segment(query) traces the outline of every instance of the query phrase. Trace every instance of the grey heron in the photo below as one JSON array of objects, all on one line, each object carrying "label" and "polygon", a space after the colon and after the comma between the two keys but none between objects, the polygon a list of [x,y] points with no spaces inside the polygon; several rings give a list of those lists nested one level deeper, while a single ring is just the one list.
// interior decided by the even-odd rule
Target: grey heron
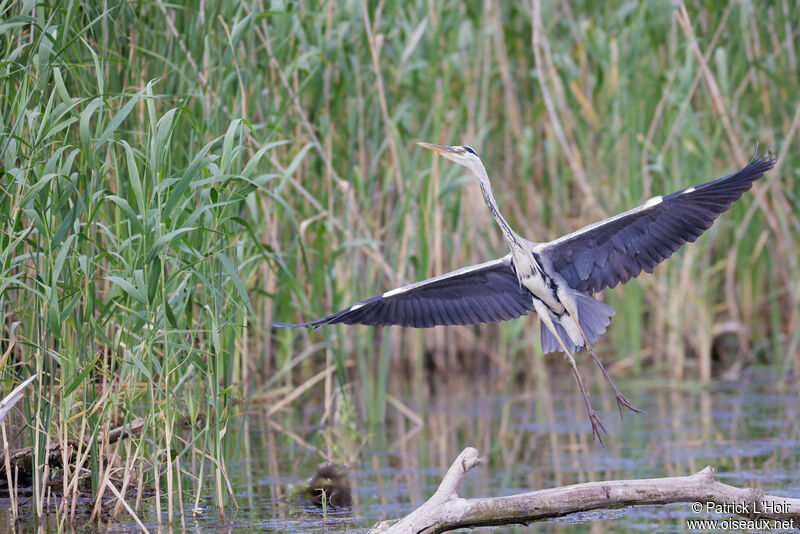
[{"label": "grey heron", "polygon": [[272,323],[280,327],[320,326],[331,324],[397,325],[420,328],[442,325],[461,325],[504,321],[534,312],[540,317],[540,340],[543,353],[563,350],[579,386],[595,437],[602,443],[600,431],[605,429],[590,402],[572,354],[584,347],[589,351],[613,390],[621,417],[623,407],[640,413],[617,388],[591,345],[605,332],[615,311],[591,294],[627,282],[644,271],[649,273],[685,243],[694,241],[756,181],[776,163],[770,151],[760,156],[755,155],[746,166],[733,174],[667,195],[654,197],[638,207],[590,225],[552,241],[540,243],[527,240],[513,230],[498,209],[486,169],[474,149],[468,146],[448,146],[419,142],[419,146],[436,152],[448,159],[466,167],[477,177],[484,200],[497,223],[509,248],[509,253],[502,257],[394,289],[317,320],[299,324]]}]

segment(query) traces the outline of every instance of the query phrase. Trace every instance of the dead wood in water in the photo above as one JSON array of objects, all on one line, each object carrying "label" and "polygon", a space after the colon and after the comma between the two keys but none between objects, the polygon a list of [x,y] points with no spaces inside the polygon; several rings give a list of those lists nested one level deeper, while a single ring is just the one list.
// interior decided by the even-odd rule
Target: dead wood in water
[{"label": "dead wood in water", "polygon": [[430,534],[462,528],[511,524],[527,524],[533,521],[564,516],[584,511],[619,508],[634,505],[678,503],[682,502],[700,504],[696,519],[703,519],[708,506],[719,505],[726,512],[754,519],[792,521],[792,527],[797,528],[800,523],[800,499],[766,495],[760,489],[740,488],[718,482],[714,477],[715,469],[709,466],[690,476],[634,480],[622,480],[585,483],[501,497],[463,499],[457,495],[457,489],[468,471],[481,462],[477,449],[468,447],[458,457],[448,470],[440,486],[428,501],[403,519],[386,521],[376,524],[369,533],[397,534],[401,533]]},{"label": "dead wood in water", "polygon": [[[51,443],[44,454],[51,467],[61,467],[64,458],[73,459],[78,450],[79,440],[75,438],[70,438],[63,442]],[[32,476],[34,459],[34,446],[29,446],[19,449],[10,449],[8,453],[8,461],[12,474],[17,468],[22,476]],[[108,436],[104,438],[103,433],[99,432],[97,438],[98,442],[102,442],[106,438],[109,444],[129,436],[138,435],[143,427],[144,421],[140,416],[127,423],[108,431]],[[5,464],[0,463],[0,473],[4,472],[6,468]],[[88,439],[84,442],[89,444]]]}]

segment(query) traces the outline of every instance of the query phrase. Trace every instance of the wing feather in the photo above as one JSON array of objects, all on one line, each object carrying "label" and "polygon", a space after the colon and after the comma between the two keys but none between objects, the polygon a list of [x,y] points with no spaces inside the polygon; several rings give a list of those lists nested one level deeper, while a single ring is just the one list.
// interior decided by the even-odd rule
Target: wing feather
[{"label": "wing feather", "polygon": [[661,198],[656,197],[639,207],[594,224],[550,242],[536,245],[534,251],[550,262],[552,266],[574,289],[591,293],[626,282],[644,271],[651,272],[656,265],[667,258],[685,243],[694,241],[756,181],[775,165],[776,158],[768,152],[759,157],[754,157],[747,166],[737,172],[692,188],[681,190]]},{"label": "wing feather", "polygon": [[315,327],[334,323],[379,325],[399,325],[422,328],[440,325],[459,325],[506,320],[522,316],[533,310],[532,298],[527,290],[521,288],[511,265],[511,259],[509,254],[502,258],[462,269],[407,286],[358,302],[347,308],[323,318],[302,324],[273,323],[273,326],[290,327],[308,326]]}]

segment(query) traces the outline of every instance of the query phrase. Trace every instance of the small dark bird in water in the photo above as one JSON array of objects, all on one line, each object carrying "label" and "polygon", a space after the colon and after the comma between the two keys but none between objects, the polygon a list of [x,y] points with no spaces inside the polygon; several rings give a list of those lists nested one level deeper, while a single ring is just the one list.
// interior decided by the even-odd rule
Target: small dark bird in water
[{"label": "small dark bird in water", "polygon": [[663,196],[653,197],[640,206],[549,242],[539,243],[527,240],[516,233],[498,210],[485,167],[474,150],[468,146],[445,146],[419,142],[418,144],[468,168],[477,176],[484,199],[501,230],[510,252],[501,258],[461,269],[389,291],[354,304],[329,316],[302,324],[272,323],[279,327],[320,326],[337,323],[375,325],[397,325],[421,328],[439,325],[459,325],[504,321],[536,311],[541,321],[541,343],[544,353],[562,350],[569,361],[584,400],[595,437],[602,441],[600,430],[606,431],[591,405],[572,354],[584,347],[589,351],[615,393],[620,415],[623,407],[640,413],[617,388],[591,346],[604,332],[615,312],[610,306],[594,298],[591,294],[627,281],[645,271],[649,273],[685,243],[694,241],[758,179],[776,164],[771,152],[753,158],[743,169],[727,176]]},{"label": "small dark bird in water", "polygon": [[319,464],[314,474],[308,479],[306,483],[296,490],[298,496],[307,502],[322,507],[323,494],[327,500],[327,504],[335,506],[350,506],[352,502],[352,493],[347,467],[328,461]]}]

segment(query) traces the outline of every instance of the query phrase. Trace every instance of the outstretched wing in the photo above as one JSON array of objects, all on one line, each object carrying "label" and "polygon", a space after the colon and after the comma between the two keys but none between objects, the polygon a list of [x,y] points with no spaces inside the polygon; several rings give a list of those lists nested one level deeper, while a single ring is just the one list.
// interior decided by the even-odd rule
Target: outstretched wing
[{"label": "outstretched wing", "polygon": [[420,328],[441,325],[460,325],[504,321],[524,315],[533,310],[531,294],[520,286],[516,275],[512,269],[510,255],[503,258],[464,268],[390,291],[378,296],[358,302],[347,308],[321,319],[301,324],[273,323],[273,326],[286,327],[312,326],[317,327],[329,324],[399,325]]},{"label": "outstretched wing", "polygon": [[549,261],[551,265],[573,288],[590,293],[628,281],[644,270],[650,274],[656,265],[666,259],[686,242],[693,242],[757,180],[776,163],[775,157],[767,153],[759,157],[755,157],[741,170],[725,177],[661,197],[654,197],[641,206],[594,224],[550,242],[537,245],[534,251]]}]

